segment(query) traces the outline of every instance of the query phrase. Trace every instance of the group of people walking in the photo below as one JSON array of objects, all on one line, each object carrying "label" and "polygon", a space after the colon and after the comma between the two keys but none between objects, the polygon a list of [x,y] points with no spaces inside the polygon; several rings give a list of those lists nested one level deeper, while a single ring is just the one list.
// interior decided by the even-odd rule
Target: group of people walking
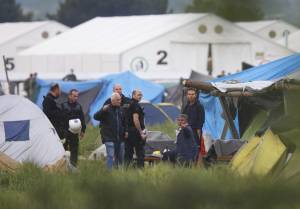
[{"label": "group of people walking", "polygon": [[[145,114],[142,107],[139,103],[144,95],[140,90],[133,90],[131,99],[122,94],[122,86],[115,83],[111,97],[107,99],[103,106],[94,115],[94,119],[100,122],[100,131],[102,142],[105,145],[107,154],[106,164],[109,169],[125,164],[127,166],[133,164],[134,152],[136,156],[136,166],[140,168],[144,167],[145,150],[144,148],[147,136],[147,132],[144,121]],[[46,115],[55,128],[60,138],[65,139],[64,148],[71,152],[70,161],[73,166],[77,167],[79,141],[84,135],[86,128],[85,120],[81,105],[78,102],[79,92],[75,89],[70,90],[67,101],[61,104],[56,101],[59,97],[61,93],[60,88],[58,84],[52,84],[50,91],[44,98],[43,105],[43,110]],[[189,164],[197,161],[199,150],[203,124],[205,119],[203,106],[198,102],[196,89],[189,89],[187,93],[188,104],[183,108],[182,114],[178,115],[178,125],[176,145],[176,149],[169,152],[164,153],[164,159],[169,159],[174,162]],[[80,126],[78,131],[78,122]]]}]

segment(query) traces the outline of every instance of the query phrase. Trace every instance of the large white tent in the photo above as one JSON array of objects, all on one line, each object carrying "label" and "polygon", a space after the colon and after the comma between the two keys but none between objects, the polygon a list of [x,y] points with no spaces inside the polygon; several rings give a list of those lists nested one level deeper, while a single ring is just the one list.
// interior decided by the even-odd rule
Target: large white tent
[{"label": "large white tent", "polygon": [[[0,54],[1,58],[0,63],[0,81],[5,79],[4,71],[3,56],[8,60],[9,66],[16,65],[15,60],[16,54],[35,45],[51,38],[65,31],[70,28],[58,22],[52,21],[39,21],[35,22],[22,22],[4,23],[0,23]],[[23,68],[20,65],[19,68]],[[28,77],[28,75],[25,76]]]},{"label": "large white tent", "polygon": [[292,53],[291,51],[277,44],[267,40],[213,14],[168,14],[166,15],[130,16],[122,17],[97,17],[70,30],[59,36],[35,46],[20,53],[17,62],[16,73],[38,72],[41,77],[59,78],[64,74],[69,73],[70,69],[74,69],[79,78],[83,79],[94,78],[104,73],[111,73],[129,70],[144,78],[154,80],[176,80],[180,77],[189,75],[191,70],[207,74],[207,69],[211,68],[214,77],[224,71],[231,73],[241,70],[241,63],[246,62],[256,65],[268,61],[274,60]]},{"label": "large white tent", "polygon": [[241,27],[252,32],[257,34],[267,39],[275,41],[284,37],[299,30],[299,28],[284,21],[280,20],[265,20],[263,21],[257,21],[241,22],[237,22],[236,24]]},{"label": "large white tent", "polygon": [[298,31],[297,31],[291,34],[286,38],[279,39],[277,42],[282,45],[294,51],[299,52],[300,52],[300,30]]}]

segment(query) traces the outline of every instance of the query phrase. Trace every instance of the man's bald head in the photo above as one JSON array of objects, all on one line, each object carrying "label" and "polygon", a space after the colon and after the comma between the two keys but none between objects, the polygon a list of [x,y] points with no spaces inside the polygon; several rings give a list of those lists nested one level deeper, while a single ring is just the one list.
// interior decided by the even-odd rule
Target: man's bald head
[{"label": "man's bald head", "polygon": [[121,95],[122,93],[122,86],[119,84],[115,84],[113,87],[113,92],[116,93],[117,93]]},{"label": "man's bald head", "polygon": [[120,106],[121,104],[121,97],[119,93],[113,93],[111,97],[111,104],[114,106]]}]

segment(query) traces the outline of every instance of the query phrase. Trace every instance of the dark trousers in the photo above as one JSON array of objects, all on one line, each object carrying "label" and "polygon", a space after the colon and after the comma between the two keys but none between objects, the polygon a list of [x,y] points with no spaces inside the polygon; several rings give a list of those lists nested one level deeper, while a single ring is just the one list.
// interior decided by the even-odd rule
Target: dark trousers
[{"label": "dark trousers", "polygon": [[192,163],[193,165],[193,160],[191,159],[185,158],[178,156],[177,152],[175,151],[177,150],[170,150],[172,151],[168,151],[164,153],[163,152],[163,156],[162,160],[164,161],[168,161],[172,163],[174,164],[172,165],[176,165],[186,167],[191,167]]},{"label": "dark trousers", "polygon": [[137,158],[137,167],[142,168],[144,167],[144,162],[145,152],[145,148],[144,150],[145,143],[141,138],[140,136],[135,133],[129,133],[129,137],[126,141],[125,139],[125,162],[127,166],[131,164],[132,164],[134,151],[135,150]]},{"label": "dark trousers", "polygon": [[76,167],[77,165],[78,158],[79,140],[78,134],[74,134],[69,132],[67,132],[66,137],[66,142],[64,143],[64,147],[66,151],[70,151],[71,154],[70,159],[71,164]]}]

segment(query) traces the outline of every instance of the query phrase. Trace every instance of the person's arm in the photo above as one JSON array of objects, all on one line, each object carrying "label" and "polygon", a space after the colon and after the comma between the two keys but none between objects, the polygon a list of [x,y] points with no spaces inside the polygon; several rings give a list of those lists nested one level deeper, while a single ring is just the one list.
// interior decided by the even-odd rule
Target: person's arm
[{"label": "person's arm", "polygon": [[133,116],[133,120],[135,127],[139,132],[142,139],[144,140],[146,139],[146,135],[144,134],[142,129],[141,126],[139,119],[139,117],[138,113],[134,113]]},{"label": "person's arm", "polygon": [[139,132],[140,133],[142,133],[142,130],[141,125],[139,120],[139,116],[138,113],[134,113],[133,116],[133,120],[135,127]]},{"label": "person's arm", "polygon": [[86,126],[84,114],[81,105],[80,107],[80,118],[82,126],[81,133],[82,131],[81,136],[83,137],[84,134],[86,129]]},{"label": "person's arm", "polygon": [[68,116],[64,107],[64,103],[63,105],[62,103],[60,108],[61,110],[61,114],[60,118],[61,116],[61,121],[62,121],[61,123],[64,129],[64,130],[68,130],[69,126],[68,121]]},{"label": "person's arm", "polygon": [[100,121],[104,120],[106,114],[108,109],[109,109],[109,105],[106,105],[102,107],[99,111],[94,114],[94,118],[95,120]]},{"label": "person's arm", "polygon": [[198,119],[200,119],[197,122],[196,130],[199,140],[201,140],[202,130],[203,125],[205,121],[205,112],[203,106],[200,104],[199,103],[197,110]]},{"label": "person's arm", "polygon": [[55,102],[51,100],[46,97],[45,98],[43,104],[43,111],[48,117],[53,118],[59,118],[61,116],[61,112],[60,108],[58,108],[56,103]]},{"label": "person's arm", "polygon": [[122,110],[122,124],[124,128],[124,138],[127,139],[128,137],[128,124],[126,114],[126,112],[124,108],[120,109]]},{"label": "person's arm", "polygon": [[185,138],[187,138],[191,136],[191,132],[190,131],[186,126],[181,126],[182,131]]}]

